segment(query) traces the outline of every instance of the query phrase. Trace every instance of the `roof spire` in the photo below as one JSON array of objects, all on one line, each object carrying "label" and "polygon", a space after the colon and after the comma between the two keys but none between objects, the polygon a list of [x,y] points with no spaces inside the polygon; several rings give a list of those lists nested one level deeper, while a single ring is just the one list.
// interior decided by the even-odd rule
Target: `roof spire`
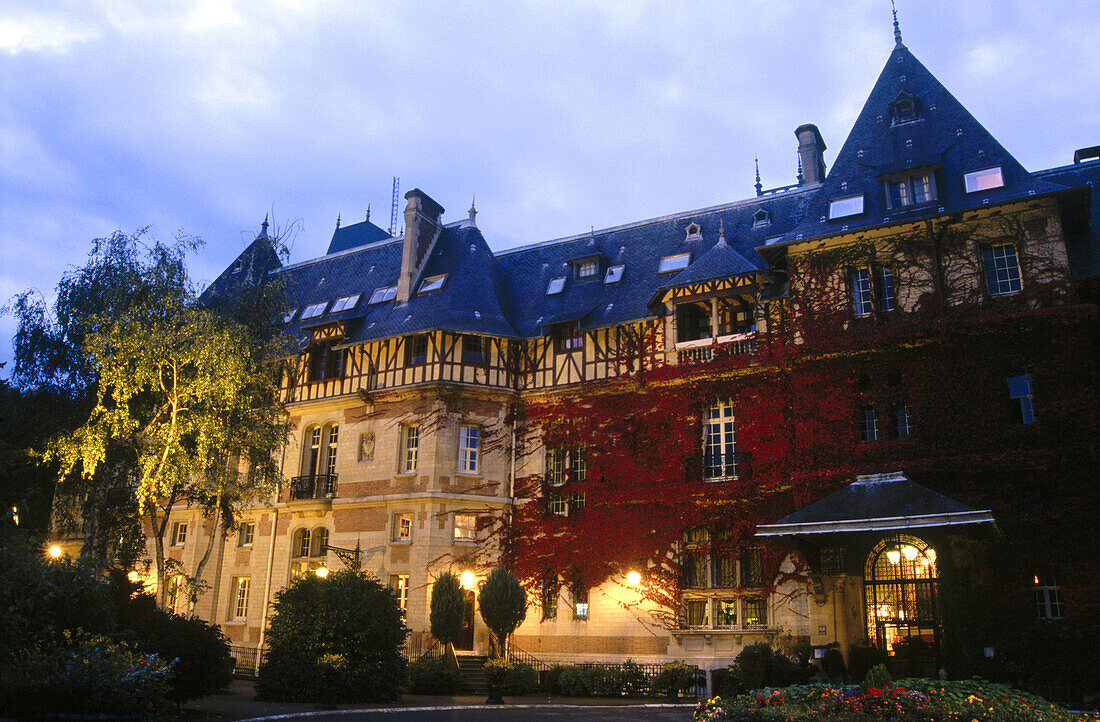
[{"label": "roof spire", "polygon": [[899,49],[905,47],[902,41],[902,37],[898,20],[896,7],[894,1],[895,0],[891,0],[891,4],[893,17],[893,24],[895,44],[895,49]]},{"label": "roof spire", "polygon": [[797,182],[798,186],[802,186],[804,182],[802,162],[801,154],[798,155],[797,178]]},{"label": "roof spire", "polygon": [[468,211],[469,216],[468,219],[468,225],[476,228],[476,223],[475,219],[477,214],[476,205],[476,194],[472,194],[471,206]]},{"label": "roof spire", "polygon": [[366,212],[366,216],[365,221],[369,223],[370,217],[371,207],[369,203]]},{"label": "roof spire", "polygon": [[263,220],[261,227],[260,237],[267,237],[267,232],[269,225],[268,218],[268,214],[265,214],[264,222]]},{"label": "roof spire", "polygon": [[726,242],[724,234],[724,219],[720,219],[720,223],[718,244],[725,244]]},{"label": "roof spire", "polygon": [[758,156],[754,155],[755,169],[755,187],[757,196],[762,196],[762,186],[759,168]]},{"label": "roof spire", "polygon": [[336,220],[336,229],[339,229],[341,224],[341,217],[339,213],[338,212],[338,216]]}]

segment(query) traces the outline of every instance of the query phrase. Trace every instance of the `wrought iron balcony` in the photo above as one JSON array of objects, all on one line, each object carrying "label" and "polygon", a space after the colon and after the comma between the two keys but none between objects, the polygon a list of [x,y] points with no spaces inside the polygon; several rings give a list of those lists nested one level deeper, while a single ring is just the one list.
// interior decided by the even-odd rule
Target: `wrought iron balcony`
[{"label": "wrought iron balcony", "polygon": [[736,478],[741,479],[750,478],[752,473],[751,452],[735,452],[723,454],[708,454],[704,456],[703,475],[704,481],[719,481]]},{"label": "wrought iron balcony", "polygon": [[302,476],[292,478],[290,485],[290,500],[326,499],[335,497],[336,491],[337,475],[333,474]]}]

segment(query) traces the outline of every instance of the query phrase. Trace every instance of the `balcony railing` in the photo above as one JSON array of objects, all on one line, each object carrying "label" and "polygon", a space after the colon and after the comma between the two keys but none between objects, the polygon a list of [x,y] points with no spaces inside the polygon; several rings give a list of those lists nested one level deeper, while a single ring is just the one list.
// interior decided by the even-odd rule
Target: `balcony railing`
[{"label": "balcony railing", "polygon": [[706,363],[716,358],[753,353],[755,349],[755,332],[751,330],[735,334],[720,336],[716,339],[700,339],[691,341],[677,342],[675,351],[677,364],[691,364]]},{"label": "balcony railing", "polygon": [[719,454],[705,454],[704,459],[703,476],[705,481],[718,481],[736,478],[745,479],[751,477],[752,470],[751,461],[751,452],[735,452]]},{"label": "balcony railing", "polygon": [[290,500],[305,500],[334,498],[336,494],[337,475],[333,474],[302,476],[292,478],[290,485]]}]

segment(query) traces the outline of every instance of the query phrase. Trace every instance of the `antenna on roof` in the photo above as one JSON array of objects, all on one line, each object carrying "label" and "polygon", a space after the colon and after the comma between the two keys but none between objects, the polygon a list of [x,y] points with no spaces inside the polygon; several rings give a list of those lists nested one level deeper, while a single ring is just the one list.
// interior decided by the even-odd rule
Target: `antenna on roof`
[{"label": "antenna on roof", "polygon": [[896,7],[894,1],[895,0],[891,0],[891,4],[893,17],[893,23],[895,43],[895,49],[901,48],[905,47],[902,41],[902,37],[898,20]]},{"label": "antenna on roof", "polygon": [[762,195],[762,186],[759,168],[758,156],[754,156],[755,166],[755,184],[756,194],[758,197]]},{"label": "antenna on roof", "polygon": [[393,183],[391,209],[391,215],[389,233],[391,237],[396,237],[397,232],[399,193],[399,177],[393,177]]}]

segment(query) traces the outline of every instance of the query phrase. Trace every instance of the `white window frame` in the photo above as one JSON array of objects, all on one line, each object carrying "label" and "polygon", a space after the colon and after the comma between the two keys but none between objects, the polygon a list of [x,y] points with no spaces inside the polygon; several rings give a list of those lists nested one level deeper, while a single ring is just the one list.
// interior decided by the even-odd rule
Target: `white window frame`
[{"label": "white window frame", "polygon": [[400,512],[393,515],[393,520],[392,541],[397,542],[411,542],[413,531],[413,512]]},{"label": "white window frame", "polygon": [[400,474],[412,474],[416,472],[418,463],[418,457],[420,434],[420,423],[411,423],[402,426],[400,469]]},{"label": "white window frame", "polygon": [[360,294],[353,295],[339,298],[334,302],[330,313],[336,313],[353,309],[357,304],[360,298]]},{"label": "white window frame", "polygon": [[662,257],[659,263],[658,275],[682,270],[686,268],[690,265],[691,253],[682,253]]},{"label": "white window frame", "polygon": [[547,296],[560,294],[564,289],[566,279],[565,275],[560,277],[557,277],[550,280],[547,286],[546,293]]},{"label": "white window frame", "polygon": [[[703,481],[712,482],[737,478],[736,459],[737,448],[736,441],[736,417],[732,403],[729,399],[715,403],[707,409],[703,425]],[[720,460],[717,465],[707,460],[714,458],[716,453]],[[733,474],[726,473],[732,469]]]},{"label": "white window frame", "polygon": [[598,261],[594,259],[590,259],[581,261],[576,264],[576,274],[578,279],[594,278],[598,275],[599,267]]},{"label": "white window frame", "polygon": [[455,542],[471,542],[476,541],[477,533],[477,515],[460,512],[456,512],[453,516],[453,538]]},{"label": "white window frame", "polygon": [[1054,576],[1048,573],[1036,573],[1034,577],[1034,584],[1032,588],[1034,602],[1033,607],[1036,617],[1042,620],[1058,620],[1064,617],[1065,600],[1061,592],[1061,588]]},{"label": "white window frame", "polygon": [[[984,245],[981,249],[983,271],[987,291],[990,296],[1002,296],[1015,294],[1022,290],[1022,271],[1016,246],[1010,243]],[[992,260],[992,268],[989,267]]]},{"label": "white window frame", "polygon": [[871,442],[881,440],[881,433],[877,409],[872,406],[861,406],[859,409],[859,429],[861,442]]},{"label": "white window frame", "polygon": [[1026,373],[1007,378],[1006,382],[1009,388],[1009,398],[1020,403],[1020,420],[1022,424],[1027,425],[1037,423],[1033,397],[1033,381],[1031,373]]},{"label": "white window frame", "polygon": [[418,290],[418,295],[422,295],[428,293],[440,290],[443,286],[447,277],[447,273],[429,277],[423,279]]},{"label": "white window frame", "polygon": [[328,301],[307,305],[302,311],[300,316],[300,320],[305,320],[319,317],[323,315],[328,305]]},{"label": "white window frame", "polygon": [[[576,585],[571,588],[573,615],[573,619],[577,621],[588,621],[590,617],[590,590]],[[582,597],[581,593],[583,593],[583,602]]]},{"label": "white window frame", "polygon": [[392,286],[376,288],[368,301],[368,305],[374,305],[386,302],[391,301],[395,298],[397,290],[397,285]]},{"label": "white window frame", "polygon": [[850,275],[850,284],[853,310],[853,314],[857,317],[868,317],[873,313],[874,305],[871,276],[871,270],[867,267],[859,267],[852,269]]},{"label": "white window frame", "polygon": [[171,547],[181,547],[185,545],[188,532],[188,521],[178,521],[174,523],[172,530]]},{"label": "white window frame", "polygon": [[406,614],[408,605],[409,587],[409,574],[390,574],[390,588],[394,591],[397,607],[402,616]]},{"label": "white window frame", "polygon": [[832,199],[829,203],[829,219],[836,219],[860,215],[864,213],[864,194],[858,194]]},{"label": "white window frame", "polygon": [[232,577],[232,594],[230,612],[229,617],[230,621],[241,622],[246,621],[247,615],[250,587],[250,577],[246,576]]},{"label": "white window frame", "polygon": [[463,474],[476,475],[480,473],[481,426],[473,424],[465,424],[460,426],[458,448],[458,473]]},{"label": "white window frame", "polygon": [[254,543],[256,522],[248,521],[240,523],[238,533],[238,547],[243,548],[252,547]]},{"label": "white window frame", "polygon": [[1005,187],[1003,172],[1001,165],[970,172],[964,174],[964,185],[966,193],[975,193]]}]

